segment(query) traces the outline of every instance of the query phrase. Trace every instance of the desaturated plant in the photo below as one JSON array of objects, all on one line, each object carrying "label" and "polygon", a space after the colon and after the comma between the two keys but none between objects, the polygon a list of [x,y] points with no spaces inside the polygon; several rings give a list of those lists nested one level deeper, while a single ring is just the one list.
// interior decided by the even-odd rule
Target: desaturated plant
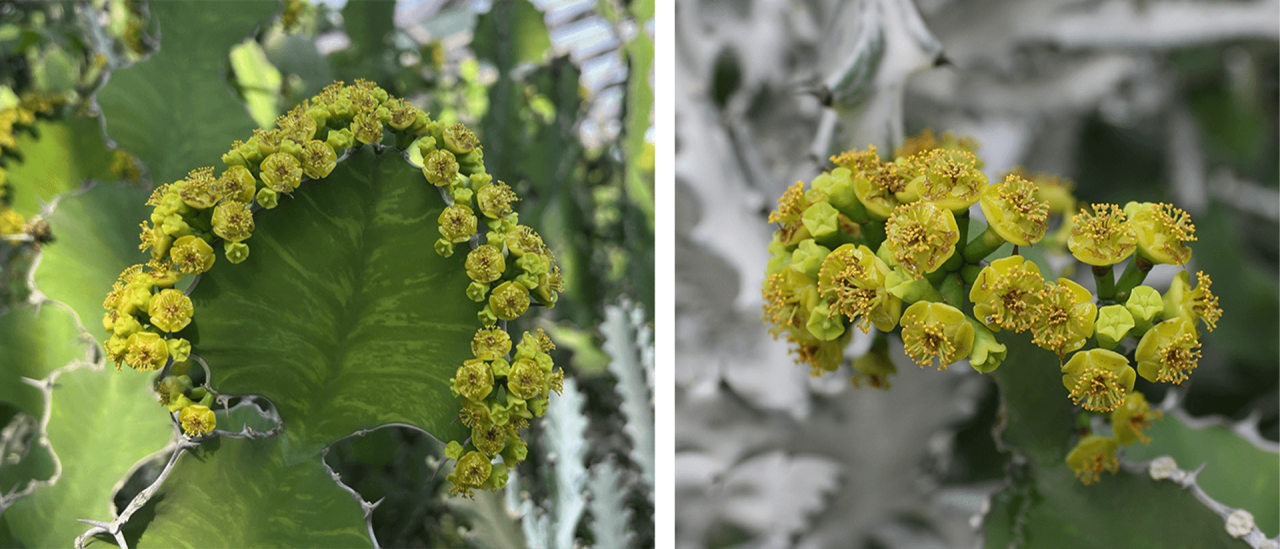
[{"label": "desaturated plant", "polygon": [[[1075,441],[1056,465],[1037,455],[1041,472],[1066,466],[1086,485],[1102,480],[1101,473],[1119,471],[1118,447],[1152,440],[1146,433],[1161,416],[1134,385],[1139,376],[1151,383],[1182,384],[1189,379],[1201,355],[1201,330],[1213,330],[1223,313],[1205,275],[1179,271],[1164,294],[1142,283],[1155,264],[1184,265],[1191,259],[1195,228],[1186,212],[1164,203],[1092,204],[1079,208],[1068,184],[1047,174],[1008,173],[1002,181],[988,182],[973,140],[925,133],[901,145],[890,158],[882,159],[875,148],[851,151],[830,158],[835,167],[808,182],[798,182],[786,190],[768,221],[777,224],[764,283],[764,317],[815,377],[839,369],[854,329],[877,332],[869,352],[852,360],[852,383],[887,390],[897,369],[890,357],[891,336],[920,368],[936,365],[940,370],[963,360],[978,373],[993,374],[1009,388],[1033,381],[1038,395],[1061,395],[1058,402],[1037,400],[1021,411],[1011,396],[1007,430],[1013,432],[1040,408],[1062,408],[1069,400],[1077,427],[1042,435]],[[1256,545],[1268,543],[1249,512],[1215,503],[1210,507],[1225,519],[1227,533]],[[1056,273],[1044,257],[1056,251],[1091,266],[1093,290]],[[1148,465],[1152,479],[1168,479],[1176,473],[1175,458],[1165,457]],[[969,215],[974,205],[980,208],[985,224]],[[1114,267],[1128,261],[1122,273]]]}]

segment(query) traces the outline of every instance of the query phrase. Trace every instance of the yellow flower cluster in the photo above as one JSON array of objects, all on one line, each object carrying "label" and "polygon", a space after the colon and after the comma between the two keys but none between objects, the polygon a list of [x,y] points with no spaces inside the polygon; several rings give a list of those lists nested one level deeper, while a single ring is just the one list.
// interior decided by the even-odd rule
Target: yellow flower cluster
[{"label": "yellow flower cluster", "polygon": [[[472,281],[465,294],[477,304],[480,329],[471,345],[476,357],[459,366],[451,387],[462,402],[461,420],[474,431],[464,446],[475,450],[458,457],[458,470],[450,476],[456,493],[469,494],[473,488],[500,489],[506,482],[505,468],[524,458],[524,444],[516,430],[545,412],[548,392],[561,388],[563,372],[552,367],[550,339],[540,331],[526,336],[510,360],[511,339],[497,321],[517,319],[529,309],[532,300],[552,308],[564,286],[554,257],[536,230],[521,224],[511,206],[518,199],[510,187],[485,173],[480,142],[467,126],[436,123],[424,112],[367,81],[358,80],[352,85],[334,84],[277,119],[275,129],[257,131],[246,141],[236,141],[222,159],[225,167],[219,172],[210,167],[193,170],[184,179],[158,187],[147,202],[154,210],[142,226],[140,249],[151,252],[150,262],[125,269],[105,299],[103,326],[110,335],[104,348],[118,367],[165,371],[154,389],[189,437],[210,434],[217,423],[209,408],[214,394],[206,387],[195,387],[187,374],[191,343],[183,336],[196,314],[191,300],[175,287],[184,277],[206,273],[217,263],[216,245],[233,265],[248,260],[256,213],[278,207],[280,195],[291,195],[309,181],[327,178],[347,149],[393,143],[401,151],[412,146],[422,155],[424,182],[440,189],[450,202],[437,219],[440,236],[433,251],[448,258],[460,244],[469,249],[464,268]],[[501,458],[505,464],[490,465],[489,460]],[[487,228],[482,245],[477,231]]]},{"label": "yellow flower cluster", "polygon": [[[1067,460],[1086,483],[1095,480],[1101,471],[1113,470],[1116,445],[1148,440],[1143,433],[1159,415],[1133,387],[1138,376],[1153,382],[1184,383],[1200,357],[1199,326],[1212,330],[1222,314],[1208,277],[1198,273],[1195,287],[1183,271],[1164,294],[1141,284],[1154,264],[1186,265],[1195,228],[1186,212],[1165,203],[1094,204],[1079,210],[1069,180],[1017,170],[992,183],[982,171],[975,141],[924,133],[898,149],[893,159],[882,159],[874,147],[842,153],[830,159],[835,166],[806,184],[799,181],[786,190],[768,221],[778,224],[762,290],[765,316],[775,337],[784,336],[797,356],[817,377],[842,365],[851,327],[878,332],[870,353],[851,361],[854,385],[886,389],[896,369],[888,358],[887,336],[898,335],[906,355],[921,366],[934,365],[941,369],[964,359],[979,373],[996,371],[1007,354],[999,332],[1029,333],[1032,342],[1058,356],[1066,397],[1086,411],[1110,414],[1116,437],[1086,437]],[[1048,253],[1067,253],[1093,268],[1096,292],[1067,277],[1045,279],[1044,265],[1018,253],[1020,248],[1039,245]],[[979,230],[970,215],[976,203],[986,228]],[[1137,367],[1117,348],[1132,344]],[[1112,266],[1127,261],[1126,270],[1117,276]]]}]

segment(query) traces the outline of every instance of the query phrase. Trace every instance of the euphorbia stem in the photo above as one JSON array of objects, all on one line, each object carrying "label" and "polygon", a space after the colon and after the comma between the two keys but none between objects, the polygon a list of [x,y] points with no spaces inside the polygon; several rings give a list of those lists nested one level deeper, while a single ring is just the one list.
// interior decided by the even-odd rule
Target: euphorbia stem
[{"label": "euphorbia stem", "polygon": [[1143,258],[1135,256],[1122,274],[1119,280],[1116,284],[1114,296],[1117,301],[1123,301],[1127,299],[1129,294],[1133,288],[1141,284],[1154,265],[1149,261]]},{"label": "euphorbia stem", "polygon": [[1107,265],[1105,266],[1093,266],[1092,270],[1095,277],[1097,294],[1100,299],[1109,300],[1115,296],[1115,281],[1113,271],[1113,266]]},{"label": "euphorbia stem", "polygon": [[975,263],[986,257],[1006,242],[992,227],[988,226],[984,232],[966,245],[963,251],[963,257],[966,262]]}]

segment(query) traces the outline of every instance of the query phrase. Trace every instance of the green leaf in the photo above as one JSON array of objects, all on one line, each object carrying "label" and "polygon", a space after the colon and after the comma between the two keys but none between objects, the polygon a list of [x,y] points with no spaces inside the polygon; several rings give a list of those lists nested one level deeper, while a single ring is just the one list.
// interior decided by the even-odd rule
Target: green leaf
[{"label": "green leaf", "polygon": [[66,196],[58,202],[48,219],[56,240],[44,246],[34,277],[36,287],[49,298],[67,305],[76,313],[85,329],[100,342],[108,336],[100,323],[104,313],[102,302],[121,272],[132,265],[146,262],[150,257],[138,249],[138,223],[148,216],[150,207],[146,206],[147,191],[136,187],[117,184],[97,184],[85,192]]},{"label": "green leaf", "polygon": [[387,37],[394,29],[394,20],[395,0],[358,0],[347,2],[342,12],[344,29],[351,41],[351,45],[357,52],[358,56],[371,56],[382,50]]},{"label": "green leaf", "polygon": [[318,456],[291,464],[287,462],[281,437],[262,439],[215,438],[180,456],[167,480],[132,521],[146,517],[139,525],[126,525],[126,536],[139,535],[136,547],[361,547],[372,546],[362,508],[352,495],[335,482]]},{"label": "green leaf", "polygon": [[45,303],[38,308],[30,305],[18,306],[0,316],[0,368],[0,400],[12,403],[20,410],[34,417],[43,417],[45,395],[40,388],[23,381],[23,378],[43,380],[56,370],[78,359],[86,359],[88,348],[74,317],[68,310],[53,303]]},{"label": "green leaf", "polygon": [[38,138],[24,132],[17,138],[17,149],[24,157],[23,162],[13,162],[6,169],[9,182],[13,190],[13,208],[27,217],[40,213],[41,203],[47,203],[63,193],[79,187],[87,180],[107,181],[117,179],[108,171],[113,156],[105,143],[97,118],[77,117],[59,121],[39,121],[35,126]]},{"label": "green leaf", "polygon": [[282,80],[280,72],[271,64],[261,46],[255,41],[250,39],[232,48],[230,56],[231,65],[246,101],[250,113],[257,125],[263,128],[268,128],[272,126],[276,117],[280,114],[280,89]]},{"label": "green leaf", "polygon": [[121,146],[134,154],[148,167],[152,182],[165,183],[179,179],[194,167],[214,164],[230,146],[233,139],[247,137],[256,126],[245,107],[225,78],[231,48],[249,36],[257,25],[272,16],[280,5],[275,1],[216,1],[170,0],[148,6],[160,29],[161,43],[158,52],[133,66],[115,71],[96,96],[105,118],[107,134]]},{"label": "green leaf", "polygon": [[113,518],[112,497],[116,486],[137,463],[165,447],[172,434],[169,417],[158,404],[150,388],[151,372],[126,370],[78,368],[57,375],[52,391],[50,417],[47,426],[47,438],[60,464],[60,471],[51,485],[38,487],[30,495],[20,498],[0,516],[0,540],[6,527],[17,542],[27,547],[70,547],[87,526],[78,519],[108,521]]},{"label": "green leaf", "polygon": [[240,265],[220,264],[202,277],[191,294],[196,312],[192,325],[181,333],[192,341],[193,353],[208,361],[213,387],[224,394],[258,394],[273,402],[285,425],[283,449],[290,463],[311,458],[327,445],[358,430],[399,422],[419,427],[441,440],[464,439],[463,427],[453,424],[460,408],[448,381],[465,359],[471,358],[470,340],[481,325],[476,316],[479,306],[464,296],[469,280],[463,267],[465,252],[441,259],[431,247],[439,237],[436,220],[445,205],[436,188],[425,183],[419,170],[391,151],[378,156],[366,146],[342,162],[327,179],[307,183],[275,209],[258,213],[249,259]]},{"label": "green leaf", "polygon": [[550,37],[542,14],[529,0],[514,0],[494,3],[490,12],[481,16],[476,23],[476,34],[471,46],[477,57],[493,61],[502,71],[504,67],[511,67],[523,62],[541,62],[551,47]]},{"label": "green leaf", "polygon": [[1149,444],[1138,443],[1124,448],[1124,457],[1130,461],[1147,461],[1160,456],[1173,456],[1181,469],[1194,470],[1202,464],[1207,465],[1196,478],[1196,483],[1217,501],[1226,505],[1247,510],[1254,516],[1258,527],[1269,536],[1276,536],[1280,529],[1280,454],[1260,448],[1222,425],[1204,425],[1192,427],[1175,414],[1166,414],[1163,420],[1157,420],[1147,434],[1153,441]]},{"label": "green leaf", "polygon": [[1073,440],[1076,413],[1062,383],[1056,355],[1032,345],[1027,334],[1009,334],[1004,340],[1009,356],[994,374],[1004,399],[1002,441],[1027,459],[1024,468],[1014,475],[1012,484],[994,497],[987,518],[985,547],[1124,547],[1129,548],[1222,547],[1234,541],[1226,534],[1222,519],[1173,482],[1153,480],[1145,474],[1103,473],[1101,481],[1087,486],[1080,482],[1064,461]]}]

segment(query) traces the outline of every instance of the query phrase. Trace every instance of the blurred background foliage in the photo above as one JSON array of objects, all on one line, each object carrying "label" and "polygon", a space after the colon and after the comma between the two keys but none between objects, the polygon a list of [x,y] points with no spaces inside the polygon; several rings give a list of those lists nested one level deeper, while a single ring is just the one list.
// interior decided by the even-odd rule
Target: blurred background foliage
[{"label": "blurred background foliage", "polygon": [[[1058,499],[1059,522],[1082,516],[1060,501],[1087,501],[1070,486],[1046,477],[1030,492],[1009,449],[991,435],[1007,403],[991,378],[960,367],[933,373],[901,360],[890,392],[852,389],[849,368],[812,380],[760,322],[760,289],[772,229],[766,217],[785,188],[826,168],[828,153],[875,144],[884,150],[925,129],[976,137],[990,179],[1017,167],[1069,177],[1081,202],[1167,201],[1191,212],[1198,230],[1193,266],[1211,275],[1225,313],[1221,328],[1205,336],[1201,366],[1185,389],[1168,390],[1138,381],[1155,404],[1173,391],[1189,425],[1217,425],[1214,435],[1243,438],[1261,446],[1264,504],[1274,506],[1275,442],[1280,435],[1279,172],[1280,3],[1273,0],[1164,2],[1156,1],[877,0],[800,2],[688,0],[678,3],[676,18],[677,200],[677,538],[679,547],[890,547],[1055,546],[1054,535],[1035,531],[1047,523],[1006,511]],[[1227,471],[1250,479],[1245,457],[1212,459],[1170,442],[1162,452],[1187,456],[1182,468]],[[1110,545],[1119,524],[1096,525],[1087,544]],[[1163,290],[1177,269],[1158,268],[1147,282]],[[858,334],[845,357],[860,356],[871,342]],[[1068,444],[1068,433],[1022,444]],[[1219,500],[1255,501],[1206,487]],[[1272,506],[1254,512],[1274,526]],[[1007,485],[1024,491],[992,500]],[[1134,462],[1158,456],[1144,447]],[[1258,519],[1267,536],[1280,534]],[[1166,418],[1170,431],[1185,422]]]},{"label": "blurred background foliage", "polygon": [[[472,502],[447,498],[441,464],[443,445],[418,431],[391,426],[344,439],[330,447],[324,463],[365,501],[374,502],[369,529],[383,547],[645,547],[653,544],[652,322],[644,313],[654,309],[652,87],[653,0],[394,0],[209,2],[90,0],[0,4],[0,109],[23,107],[32,98],[55,98],[56,108],[15,129],[13,146],[1,146],[6,203],[27,225],[0,242],[0,383],[37,385],[102,368],[95,308],[119,269],[111,247],[131,250],[148,188],[180,178],[191,168],[214,164],[234,139],[242,139],[334,80],[368,79],[446,122],[468,123],[484,143],[488,171],[517,189],[522,222],[537,226],[557,255],[567,287],[557,306],[512,329],[545,328],[559,345],[555,358],[576,380],[546,422],[556,434],[530,433],[531,451],[505,496],[485,493]],[[64,478],[96,453],[113,453],[115,466],[76,478],[109,496],[118,512],[158,476],[174,447],[151,441],[132,444],[123,430],[113,448],[74,448],[44,441],[47,432],[65,428],[75,438],[89,434],[41,415],[44,401],[60,411],[70,405],[46,390],[45,398],[0,393],[0,397],[0,546],[41,545],[84,531],[85,524],[58,525],[34,539],[8,522],[24,497],[39,508],[61,484],[49,459],[56,453]],[[119,390],[99,396],[103,412],[124,425],[138,415],[162,417],[151,405],[132,407],[148,380],[132,375]],[[131,544],[145,534],[146,518],[126,524],[124,535]],[[107,503],[80,494],[99,516]],[[572,511],[560,508],[575,499],[585,506]],[[77,507],[59,504],[69,518]]]}]

